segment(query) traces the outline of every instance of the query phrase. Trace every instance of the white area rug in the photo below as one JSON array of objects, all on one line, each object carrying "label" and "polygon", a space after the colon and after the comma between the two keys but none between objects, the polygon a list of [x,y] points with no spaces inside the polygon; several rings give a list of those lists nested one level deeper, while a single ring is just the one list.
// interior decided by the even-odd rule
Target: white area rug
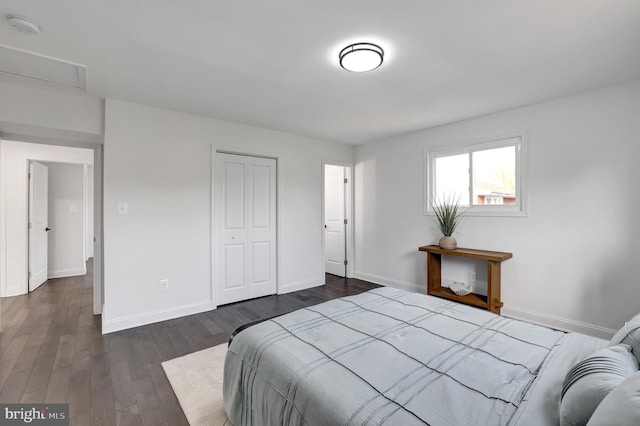
[{"label": "white area rug", "polygon": [[231,426],[223,407],[223,395],[222,391],[224,362],[227,351],[227,343],[220,345],[167,361],[162,363],[165,373],[191,426]]}]

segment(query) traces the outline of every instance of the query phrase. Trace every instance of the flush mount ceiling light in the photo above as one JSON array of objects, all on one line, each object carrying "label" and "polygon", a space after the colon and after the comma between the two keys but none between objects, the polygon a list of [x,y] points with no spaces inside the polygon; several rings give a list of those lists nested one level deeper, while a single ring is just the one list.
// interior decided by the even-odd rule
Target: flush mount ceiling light
[{"label": "flush mount ceiling light", "polygon": [[379,67],[383,63],[384,51],[380,46],[370,43],[356,43],[348,46],[341,50],[339,54],[339,60],[341,67],[350,72],[364,72],[371,71]]},{"label": "flush mount ceiling light", "polygon": [[31,34],[40,34],[40,28],[38,24],[29,19],[22,16],[16,15],[7,15],[7,19],[10,24],[11,25],[18,30],[24,33]]}]

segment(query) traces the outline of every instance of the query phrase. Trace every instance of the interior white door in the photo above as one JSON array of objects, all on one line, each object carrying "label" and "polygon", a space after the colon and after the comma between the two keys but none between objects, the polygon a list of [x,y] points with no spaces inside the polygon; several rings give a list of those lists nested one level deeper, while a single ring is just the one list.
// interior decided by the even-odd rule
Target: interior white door
[{"label": "interior white door", "polygon": [[343,277],[345,276],[345,259],[346,261],[345,248],[346,237],[345,230],[345,171],[344,167],[332,165],[325,165],[325,272]]},{"label": "interior white door", "polygon": [[230,154],[216,153],[214,179],[215,273],[216,304],[220,305],[276,293],[276,159],[271,159]]},{"label": "interior white door", "polygon": [[31,162],[29,174],[29,291],[33,291],[47,280],[48,264],[48,167],[36,162]]}]

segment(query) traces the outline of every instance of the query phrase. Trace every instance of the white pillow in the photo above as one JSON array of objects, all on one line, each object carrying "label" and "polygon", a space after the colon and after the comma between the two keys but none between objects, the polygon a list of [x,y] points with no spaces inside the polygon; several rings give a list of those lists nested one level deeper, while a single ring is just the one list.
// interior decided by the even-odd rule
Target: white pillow
[{"label": "white pillow", "polygon": [[631,346],[622,344],[605,348],[598,351],[591,356],[575,365],[567,374],[564,381],[561,395],[560,410],[560,426],[570,426],[585,425],[602,400],[617,386],[639,370],[638,362],[631,352]]},{"label": "white pillow", "polygon": [[612,425],[621,426],[636,426],[640,425],[640,373],[636,373],[619,385],[608,394],[596,409],[588,423],[588,426],[608,426]]},{"label": "white pillow", "polygon": [[629,320],[613,337],[610,342],[609,346],[611,346],[623,343],[631,346],[634,355],[640,362],[640,313]]}]

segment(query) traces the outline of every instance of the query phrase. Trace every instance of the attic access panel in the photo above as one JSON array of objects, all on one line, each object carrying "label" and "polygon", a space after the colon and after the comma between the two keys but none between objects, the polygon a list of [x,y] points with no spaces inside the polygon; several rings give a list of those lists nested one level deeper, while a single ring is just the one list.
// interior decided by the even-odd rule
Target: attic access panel
[{"label": "attic access panel", "polygon": [[85,91],[87,90],[87,71],[86,66],[26,51],[0,44],[0,72],[11,75],[79,89]]}]

